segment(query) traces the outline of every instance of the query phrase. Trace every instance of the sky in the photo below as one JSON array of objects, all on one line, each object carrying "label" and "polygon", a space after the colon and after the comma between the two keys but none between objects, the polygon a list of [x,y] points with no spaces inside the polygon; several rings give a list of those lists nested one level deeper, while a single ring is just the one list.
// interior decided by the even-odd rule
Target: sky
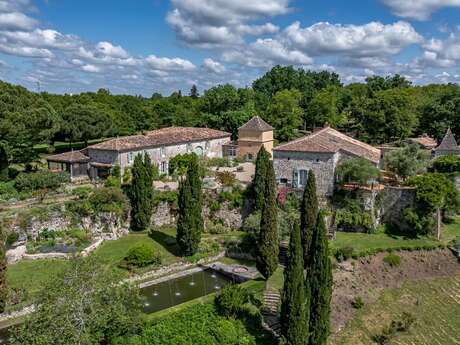
[{"label": "sky", "polygon": [[149,96],[156,91],[165,95],[180,89],[186,94],[194,83],[201,91],[218,84],[229,83],[243,88],[275,65],[293,65],[301,69],[337,71],[344,83],[360,82],[373,75],[401,74],[416,84],[460,82],[460,0],[333,0],[311,1],[289,0],[0,0],[0,80],[22,85],[33,91],[46,91],[56,93],[76,93],[104,88],[115,94],[138,94]]}]

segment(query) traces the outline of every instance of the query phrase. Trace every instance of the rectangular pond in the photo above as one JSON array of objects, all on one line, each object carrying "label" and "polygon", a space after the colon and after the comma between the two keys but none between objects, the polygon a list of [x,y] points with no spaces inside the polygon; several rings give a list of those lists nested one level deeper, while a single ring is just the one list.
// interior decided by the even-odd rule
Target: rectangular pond
[{"label": "rectangular pond", "polygon": [[[212,269],[194,269],[189,273],[184,271],[184,275],[174,278],[167,278],[159,279],[159,282],[146,286],[140,288],[140,292],[144,313],[152,313],[169,308],[176,305],[219,291],[223,287],[231,283],[233,279]],[[0,345],[4,344],[8,344],[8,336],[9,328],[0,329]]]},{"label": "rectangular pond", "polygon": [[143,287],[140,292],[145,313],[153,313],[191,300],[200,297],[219,291],[223,287],[231,283],[232,279],[222,274],[211,269],[205,269],[155,284]]}]

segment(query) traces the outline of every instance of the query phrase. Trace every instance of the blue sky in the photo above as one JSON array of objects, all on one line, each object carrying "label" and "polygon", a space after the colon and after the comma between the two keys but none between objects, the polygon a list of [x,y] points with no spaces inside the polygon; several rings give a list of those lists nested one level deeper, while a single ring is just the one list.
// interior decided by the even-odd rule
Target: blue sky
[{"label": "blue sky", "polygon": [[29,88],[61,93],[74,93],[107,88],[114,93],[142,94],[148,96],[155,92],[166,94],[178,89],[187,92],[194,83],[202,90],[220,83],[229,82],[238,86],[244,86],[276,64],[289,65],[315,70],[325,69],[339,73],[344,83],[363,81],[367,76],[400,73],[418,84],[449,82],[460,82],[460,0],[329,0],[317,1],[281,0],[62,0],[0,0],[0,78]]}]

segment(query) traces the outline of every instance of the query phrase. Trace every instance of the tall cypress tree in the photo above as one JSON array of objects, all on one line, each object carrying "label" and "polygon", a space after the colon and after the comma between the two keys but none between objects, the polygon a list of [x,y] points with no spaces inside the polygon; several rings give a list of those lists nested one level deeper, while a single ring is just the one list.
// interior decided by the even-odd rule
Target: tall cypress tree
[{"label": "tall cypress tree", "polygon": [[310,292],[309,287],[305,288],[305,281],[301,238],[299,225],[296,223],[291,231],[287,265],[284,274],[284,284],[282,296],[281,315],[281,332],[284,338],[286,345],[304,345],[308,342],[309,312]]},{"label": "tall cypress tree", "polygon": [[186,256],[190,256],[196,253],[200,242],[203,229],[202,208],[202,181],[199,171],[198,158],[194,153],[187,169],[186,179],[180,182],[179,191],[178,204],[179,208],[178,212],[177,229],[177,233],[176,238],[182,254]]},{"label": "tall cypress tree", "polygon": [[313,235],[315,231],[318,214],[318,204],[316,188],[316,179],[312,170],[309,170],[308,179],[303,193],[303,197],[301,202],[300,217],[300,224],[304,261],[304,265],[307,269],[311,264],[311,246]]},{"label": "tall cypress tree", "polygon": [[275,175],[273,166],[273,162],[269,159],[266,179],[266,183],[264,204],[262,208],[260,228],[258,243],[258,251],[256,259],[256,266],[260,273],[267,279],[276,271],[278,265],[279,245],[277,230],[277,216],[276,193],[276,186]]},{"label": "tall cypress tree", "polygon": [[6,279],[7,261],[6,256],[5,239],[5,235],[3,231],[4,230],[1,230],[0,237],[0,313],[3,313],[5,310],[8,292]]},{"label": "tall cypress tree", "polygon": [[149,227],[152,215],[153,187],[153,167],[150,158],[146,153],[143,158],[140,154],[135,157],[132,172],[132,182],[128,192],[131,204],[131,225],[134,230],[143,230]]},{"label": "tall cypress tree", "polygon": [[319,211],[311,247],[311,268],[306,272],[309,272],[308,282],[310,287],[311,294],[310,315],[310,323],[309,328],[310,330],[309,345],[323,345],[327,343],[327,339],[330,331],[330,306],[332,291],[332,272],[328,246],[327,230],[322,212]]},{"label": "tall cypress tree", "polygon": [[252,188],[253,188],[254,198],[254,210],[262,210],[265,200],[266,177],[269,163],[270,161],[270,155],[266,150],[263,145],[257,155],[255,171]]}]

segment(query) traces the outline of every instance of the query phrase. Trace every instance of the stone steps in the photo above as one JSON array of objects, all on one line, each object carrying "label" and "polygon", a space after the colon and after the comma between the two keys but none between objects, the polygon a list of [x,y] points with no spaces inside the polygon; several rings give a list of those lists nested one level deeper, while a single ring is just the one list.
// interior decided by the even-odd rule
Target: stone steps
[{"label": "stone steps", "polygon": [[278,311],[280,303],[281,297],[279,292],[271,291],[265,291],[263,298],[264,302],[263,303],[263,307],[261,313],[264,321],[264,325],[266,329],[273,333],[276,338],[280,337],[280,329],[281,327],[279,319]]}]

